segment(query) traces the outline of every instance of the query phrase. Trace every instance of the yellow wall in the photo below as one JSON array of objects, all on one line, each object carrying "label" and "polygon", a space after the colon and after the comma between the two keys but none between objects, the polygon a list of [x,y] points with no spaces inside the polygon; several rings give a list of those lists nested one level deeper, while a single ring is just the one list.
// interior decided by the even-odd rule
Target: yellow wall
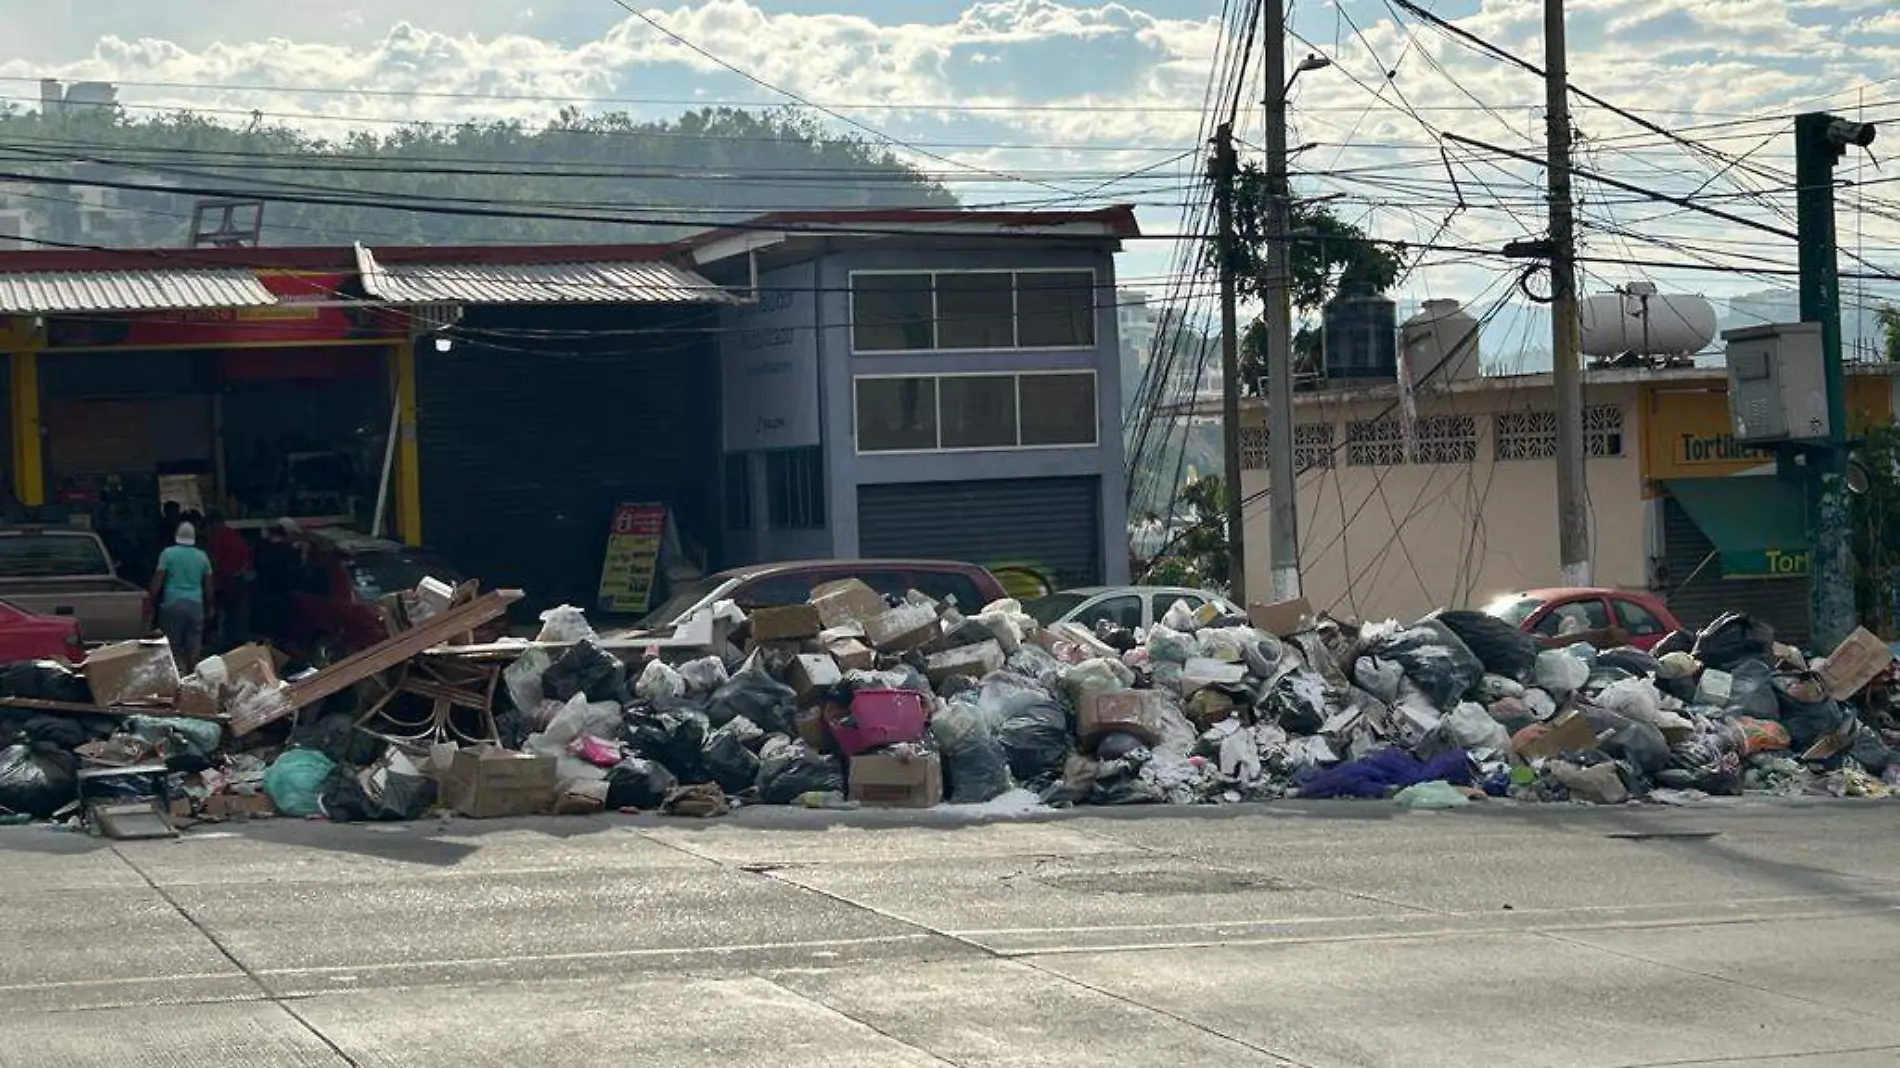
[{"label": "yellow wall", "polygon": [[[1653,497],[1661,492],[1656,482],[1672,479],[1730,476],[1775,462],[1772,451],[1751,449],[1736,444],[1732,438],[1725,381],[1713,379],[1697,385],[1649,385],[1642,388],[1644,496]],[[1858,375],[1848,377],[1846,405],[1849,415],[1849,434],[1860,433],[1870,423],[1883,423],[1892,417],[1891,377]]]},{"label": "yellow wall", "polygon": [[29,319],[11,318],[0,322],[0,353],[6,354],[9,391],[8,431],[11,436],[12,469],[9,473],[9,482],[16,500],[25,505],[44,505],[46,496],[42,444],[38,364],[41,342]]}]

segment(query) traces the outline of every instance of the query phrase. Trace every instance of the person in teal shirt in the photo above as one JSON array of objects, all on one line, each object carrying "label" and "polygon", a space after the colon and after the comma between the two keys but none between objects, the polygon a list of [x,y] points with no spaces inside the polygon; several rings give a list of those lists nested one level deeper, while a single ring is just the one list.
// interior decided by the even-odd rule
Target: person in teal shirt
[{"label": "person in teal shirt", "polygon": [[208,610],[212,604],[212,566],[207,554],[196,546],[196,530],[190,522],[183,522],[176,527],[175,542],[160,554],[150,590],[156,609],[156,622],[168,640],[182,673],[194,670],[200,656]]}]

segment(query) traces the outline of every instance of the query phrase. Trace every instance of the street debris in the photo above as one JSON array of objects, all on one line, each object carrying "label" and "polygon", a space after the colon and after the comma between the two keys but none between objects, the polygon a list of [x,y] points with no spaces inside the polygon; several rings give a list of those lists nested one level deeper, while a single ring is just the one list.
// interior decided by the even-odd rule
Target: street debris
[{"label": "street debris", "polygon": [[344,822],[413,820],[438,812],[473,819],[615,811],[710,819],[746,806],[954,808],[977,815],[1083,805],[1208,804],[1300,797],[1387,800],[1410,809],[1451,809],[1485,801],[1692,804],[1739,794],[1881,798],[1900,785],[1895,660],[1887,645],[1863,629],[1821,659],[1777,643],[1769,627],[1734,613],[1643,650],[1608,646],[1614,633],[1550,643],[1476,612],[1448,611],[1411,623],[1352,624],[1318,615],[1302,602],[1255,607],[1243,618],[1177,604],[1150,630],[1039,624],[1010,599],[971,608],[913,593],[888,599],[855,579],[819,586],[806,603],[745,610],[723,601],[666,632],[599,631],[571,605],[544,613],[535,639],[475,640],[522,595],[430,581],[388,600],[385,638],[327,666],[303,664],[267,646],[240,646],[181,675],[163,638],[124,642],[95,650],[77,672],[53,661],[0,665],[0,819],[73,819],[97,834],[146,836],[195,822],[291,816]]}]

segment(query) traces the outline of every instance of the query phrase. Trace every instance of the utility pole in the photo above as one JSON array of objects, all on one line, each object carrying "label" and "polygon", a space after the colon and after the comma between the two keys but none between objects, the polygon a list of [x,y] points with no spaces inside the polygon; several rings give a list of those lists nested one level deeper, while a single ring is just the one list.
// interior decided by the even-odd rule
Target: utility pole
[{"label": "utility pole", "polygon": [[[1287,171],[1286,103],[1291,84],[1285,60],[1286,33],[1284,8],[1280,0],[1262,3],[1263,33],[1267,202],[1265,275],[1262,286],[1266,337],[1269,468],[1270,601],[1278,603],[1301,596],[1298,529],[1290,310],[1288,296],[1289,185]],[[1299,69],[1304,70],[1326,65],[1316,57],[1310,57]]]},{"label": "utility pole", "polygon": [[1580,321],[1577,295],[1570,150],[1572,133],[1567,96],[1567,53],[1563,0],[1545,0],[1545,45],[1548,179],[1554,404],[1557,423],[1557,499],[1561,585],[1588,588],[1592,583],[1592,557],[1587,506],[1586,462],[1580,358]]},{"label": "utility pole", "polygon": [[1222,123],[1216,130],[1209,174],[1214,186],[1218,223],[1218,253],[1222,330],[1224,489],[1230,596],[1244,607],[1247,600],[1240,433],[1240,384],[1235,266],[1236,254],[1233,208],[1237,158],[1233,145],[1231,123]]},{"label": "utility pole", "polygon": [[1796,117],[1797,230],[1801,320],[1820,323],[1828,426],[1828,437],[1805,450],[1809,509],[1811,597],[1811,631],[1817,647],[1833,648],[1857,626],[1845,475],[1847,466],[1846,425],[1833,170],[1849,144],[1865,148],[1874,141],[1875,127],[1823,113],[1807,113]]}]

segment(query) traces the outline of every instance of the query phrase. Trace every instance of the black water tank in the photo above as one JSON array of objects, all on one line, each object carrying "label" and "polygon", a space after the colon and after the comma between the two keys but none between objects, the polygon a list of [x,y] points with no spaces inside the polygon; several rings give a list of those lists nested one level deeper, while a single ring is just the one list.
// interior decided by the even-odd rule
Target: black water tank
[{"label": "black water tank", "polygon": [[1397,328],[1395,303],[1366,284],[1346,286],[1324,309],[1324,335],[1325,371],[1328,379],[1395,379],[1397,368]]}]

